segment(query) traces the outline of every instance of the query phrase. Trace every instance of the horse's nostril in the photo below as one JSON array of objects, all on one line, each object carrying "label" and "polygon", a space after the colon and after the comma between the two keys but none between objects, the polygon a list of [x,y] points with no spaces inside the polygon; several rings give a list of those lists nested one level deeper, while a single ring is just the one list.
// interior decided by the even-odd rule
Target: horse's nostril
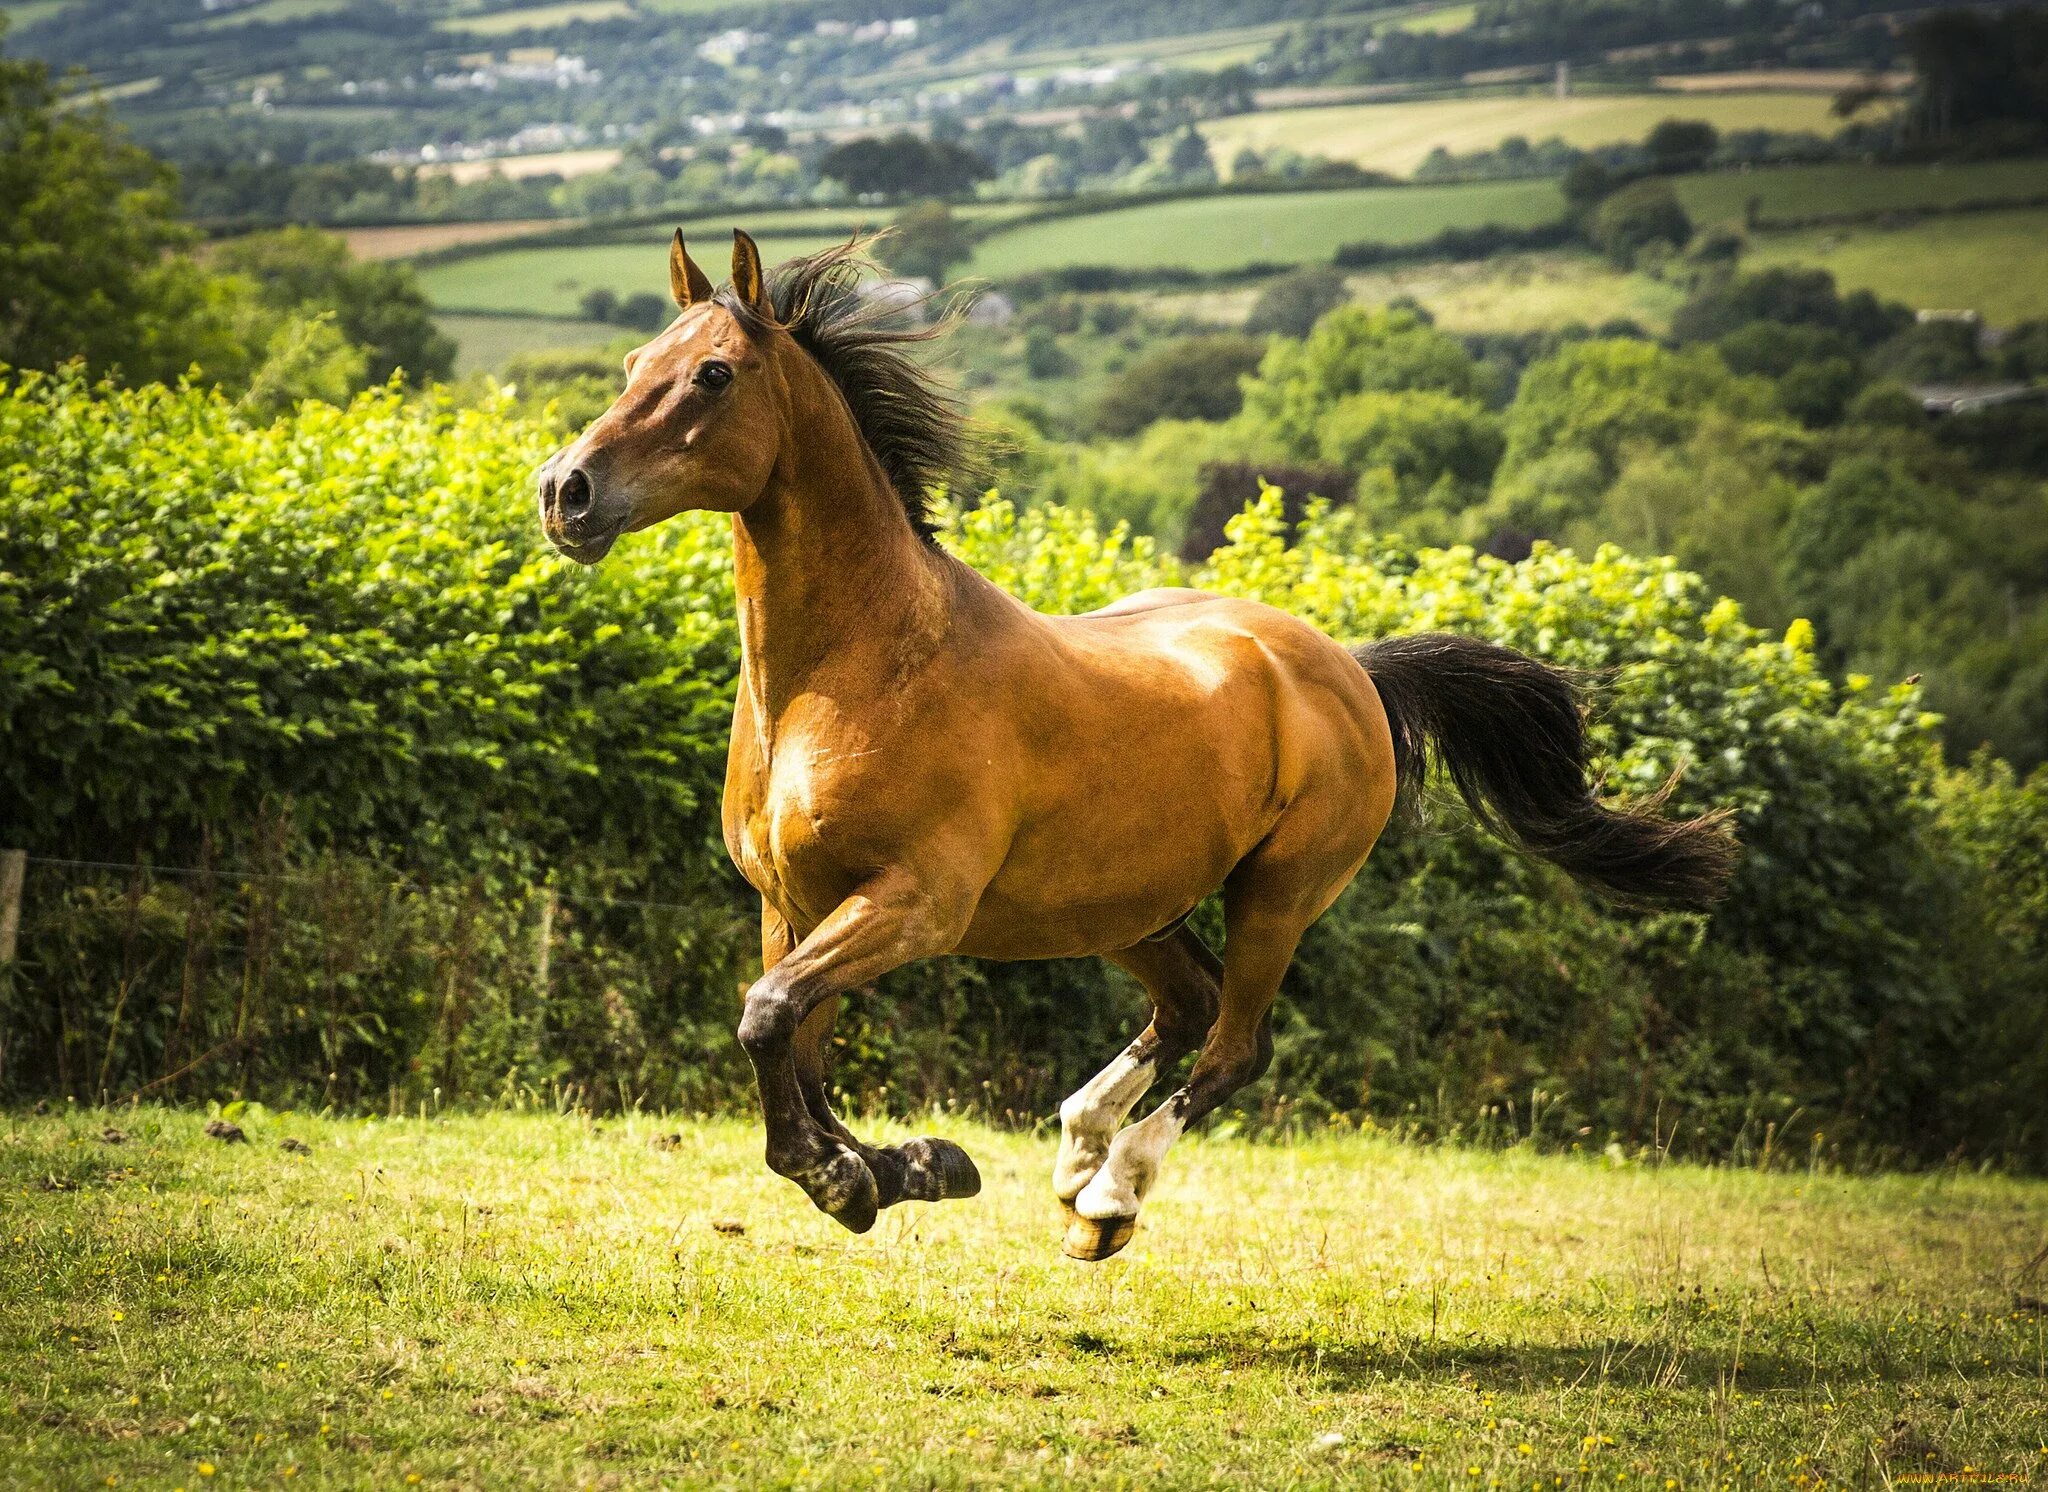
[{"label": "horse's nostril", "polygon": [[561,479],[557,489],[557,500],[561,515],[566,519],[577,519],[588,513],[594,500],[594,496],[591,485],[585,473],[579,468],[570,471]]}]

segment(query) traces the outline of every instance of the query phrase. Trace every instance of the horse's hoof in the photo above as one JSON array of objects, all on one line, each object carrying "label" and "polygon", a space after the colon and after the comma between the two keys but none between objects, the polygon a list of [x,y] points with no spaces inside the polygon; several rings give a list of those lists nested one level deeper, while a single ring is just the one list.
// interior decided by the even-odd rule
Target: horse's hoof
[{"label": "horse's hoof", "polygon": [[973,1161],[961,1147],[944,1139],[925,1137],[906,1142],[898,1150],[904,1165],[904,1196],[929,1201],[969,1198],[979,1194],[982,1180]]},{"label": "horse's hoof", "polygon": [[1136,1216],[1095,1219],[1083,1218],[1069,1209],[1069,1223],[1063,1241],[1063,1251],[1068,1257],[1087,1262],[1099,1262],[1116,1254],[1127,1245],[1135,1231]]},{"label": "horse's hoof", "polygon": [[863,1234],[873,1227],[880,1210],[878,1188],[873,1174],[861,1156],[850,1150],[842,1149],[801,1178],[801,1183],[816,1205],[853,1233]]}]

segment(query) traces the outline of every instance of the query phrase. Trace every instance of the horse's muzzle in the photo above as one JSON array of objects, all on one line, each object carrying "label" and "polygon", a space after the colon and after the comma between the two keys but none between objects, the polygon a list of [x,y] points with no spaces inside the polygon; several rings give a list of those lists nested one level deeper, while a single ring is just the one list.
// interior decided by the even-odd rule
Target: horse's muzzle
[{"label": "horse's muzzle", "polygon": [[561,552],[581,564],[594,564],[605,556],[624,527],[626,514],[610,512],[611,504],[600,502],[597,486],[590,473],[581,465],[564,466],[558,455],[541,468],[537,481],[540,519],[545,536]]}]

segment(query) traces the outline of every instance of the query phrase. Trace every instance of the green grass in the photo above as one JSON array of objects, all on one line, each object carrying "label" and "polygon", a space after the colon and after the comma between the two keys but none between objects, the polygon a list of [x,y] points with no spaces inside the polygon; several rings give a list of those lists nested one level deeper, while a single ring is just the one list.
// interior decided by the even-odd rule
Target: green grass
[{"label": "green grass", "polygon": [[457,343],[456,375],[500,371],[512,357],[527,352],[563,348],[602,347],[632,333],[629,329],[605,323],[537,317],[443,314],[434,318],[440,329]]},{"label": "green grass", "polygon": [[263,0],[259,3],[208,18],[198,23],[198,30],[225,30],[252,23],[300,20],[341,11],[348,8],[348,0]]},{"label": "green grass", "polygon": [[1292,263],[1327,260],[1341,243],[1360,240],[1413,243],[1449,227],[1495,223],[1526,226],[1553,219],[1563,210],[1558,186],[1552,181],[1524,181],[1421,188],[1383,188],[1205,197],[1152,203],[1020,225],[995,233],[978,247],[971,272],[996,277],[1075,264],[1099,264],[1141,268],[1180,265],[1200,270],[1230,269],[1256,262]]},{"label": "green grass", "polygon": [[1701,174],[1678,178],[1673,183],[1689,212],[1701,223],[1741,221],[1751,197],[1759,199],[1764,218],[1948,207],[1963,203],[2037,198],[2048,194],[2048,159],[2017,159],[1941,165],[1882,165],[1845,163]]},{"label": "green grass", "polygon": [[634,8],[625,0],[569,0],[565,3],[534,6],[485,14],[450,17],[437,23],[438,29],[478,36],[498,36],[525,30],[548,30],[576,22],[594,22],[608,20],[632,14]]},{"label": "green grass", "polygon": [[1826,96],[1753,91],[1691,96],[1674,94],[1576,95],[1561,100],[1548,92],[1404,102],[1317,106],[1231,116],[1201,125],[1217,161],[1226,165],[1245,146],[1263,150],[1278,144],[1396,174],[1410,174],[1437,145],[1461,154],[1493,147],[1509,135],[1520,134],[1535,142],[1555,135],[1580,148],[1641,138],[1659,121],[1673,117],[1708,121],[1723,130],[1757,127],[1832,135],[1839,127]]},{"label": "green grass", "polygon": [[[577,316],[582,295],[600,287],[622,296],[643,290],[667,295],[665,232],[648,242],[502,250],[422,268],[419,278],[431,302],[441,311],[475,311],[563,317]],[[835,235],[786,236],[759,235],[760,250],[771,263],[839,241]],[[708,270],[723,279],[725,244],[707,238],[698,254]]]},{"label": "green grass", "polygon": [[0,7],[0,13],[5,15],[9,30],[17,30],[41,21],[59,13],[75,0],[14,0]]},{"label": "green grass", "polygon": [[1918,308],[1973,309],[1994,325],[2048,317],[2048,208],[1983,212],[1931,218],[1901,228],[1865,227],[1815,229],[1755,236],[1744,262],[1751,268],[1788,263],[1817,266],[1831,271],[1844,289],[1867,289]]},{"label": "green grass", "polygon": [[1337,1134],[1278,1146],[1192,1137],[1175,1150],[1132,1248],[1104,1266],[1065,1261],[1048,1184],[1051,1141],[938,1122],[978,1157],[987,1186],[977,1200],[894,1210],[865,1238],[847,1236],[763,1166],[753,1124],[508,1116],[398,1121],[247,1120],[249,1146],[205,1140],[198,1115],[148,1110],[0,1119],[0,1181],[9,1267],[0,1273],[0,1433],[9,1484],[24,1487],[1116,1487],[1677,1488],[1895,1486],[1904,1475],[1979,1475],[2039,1486],[2048,1463],[2048,1323],[2035,1305],[2048,1187],[1968,1174],[1860,1179],[1416,1148]]},{"label": "green grass", "polygon": [[1391,22],[1391,29],[1412,33],[1447,34],[1469,29],[1476,18],[1477,8],[1476,3],[1461,3],[1426,9]]}]

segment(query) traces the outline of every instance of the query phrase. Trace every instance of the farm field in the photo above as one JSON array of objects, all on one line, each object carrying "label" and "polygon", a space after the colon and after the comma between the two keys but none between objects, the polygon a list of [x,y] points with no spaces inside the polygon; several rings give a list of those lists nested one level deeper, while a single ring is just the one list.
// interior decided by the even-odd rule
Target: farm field
[{"label": "farm field", "polygon": [[10,1266],[0,1277],[0,1422],[18,1486],[306,1486],[1119,1487],[1802,1488],[1975,1478],[2036,1485],[2048,1467],[2048,1322],[2037,1302],[2047,1185],[1965,1173],[1859,1178],[1416,1147],[1346,1133],[1268,1145],[1191,1135],[1175,1150],[1131,1248],[1103,1266],[1064,1260],[1049,1182],[1052,1140],[937,1122],[978,1157],[986,1188],[974,1201],[894,1210],[865,1238],[846,1235],[764,1167],[752,1122],[516,1116],[351,1121],[242,1115],[249,1145],[204,1139],[202,1114],[146,1109],[0,1118]]},{"label": "farm field", "polygon": [[[643,291],[667,295],[665,233],[650,242],[508,249],[423,267],[418,274],[423,288],[436,310],[569,317],[578,315],[580,298],[592,289],[608,289],[622,296]],[[841,235],[763,235],[757,238],[764,256],[772,263],[840,241]],[[706,267],[722,273],[724,259],[706,247]]]},{"label": "farm field", "polygon": [[1839,163],[1703,173],[1674,178],[1673,185],[1690,214],[1701,224],[1741,222],[1749,198],[1758,198],[1765,218],[1948,207],[1971,202],[2033,199],[2048,196],[2048,159],[2011,159],[1960,164],[1902,165]]},{"label": "farm field", "polygon": [[1894,229],[1874,226],[1832,227],[1756,236],[1745,262],[1754,267],[1778,264],[1810,265],[1828,269],[1845,289],[1868,289],[1918,308],[1973,309],[1995,326],[2048,316],[2048,208],[1995,211],[1929,219]]},{"label": "farm field", "polygon": [[971,272],[996,277],[1077,264],[1112,264],[1130,267],[1181,265],[1198,270],[1224,270],[1259,262],[1288,263],[1327,260],[1342,243],[1364,239],[1407,243],[1430,237],[1446,228],[1498,224],[1528,226],[1551,220],[1562,211],[1562,199],[1555,181],[1521,181],[1422,188],[1385,187],[1326,192],[1293,192],[1171,200],[1023,224],[989,236],[977,249]]},{"label": "farm field", "polygon": [[610,147],[597,147],[423,165],[418,169],[425,175],[444,175],[458,183],[470,183],[501,175],[510,181],[544,175],[559,175],[567,179],[608,170],[616,166],[624,156],[622,150]]},{"label": "farm field", "polygon": [[571,225],[559,220],[502,220],[363,227],[337,229],[356,258],[378,260],[402,258],[466,244],[488,242]]},{"label": "farm field", "polygon": [[[1375,306],[1403,296],[1413,297],[1447,330],[1461,333],[1542,331],[1577,323],[1593,327],[1615,318],[1631,318],[1652,334],[1667,332],[1672,314],[1684,300],[1684,291],[1670,282],[1617,269],[1600,257],[1583,251],[1562,250],[1496,256],[1484,261],[1438,261],[1349,272],[1345,279],[1353,300]],[[1148,302],[1157,313],[1232,327],[1243,325],[1261,289],[1255,284],[1153,294]]]},{"label": "farm field", "polygon": [[435,316],[437,327],[457,343],[456,373],[459,377],[478,372],[496,372],[519,353],[561,348],[600,347],[633,334],[630,329],[607,323],[547,317],[469,315],[454,313]]},{"label": "farm field", "polygon": [[1833,134],[1839,124],[1829,116],[1829,96],[1762,91],[1681,97],[1661,94],[1555,96],[1547,91],[1515,95],[1308,107],[1229,116],[1200,125],[1221,170],[1246,146],[1262,150],[1277,145],[1355,162],[1364,167],[1403,175],[1412,173],[1437,145],[1458,153],[1491,148],[1509,135],[1520,134],[1535,142],[1555,135],[1580,147],[1639,139],[1661,120],[1675,116],[1706,120],[1720,129],[1761,128]]},{"label": "farm field", "polygon": [[549,4],[482,14],[450,17],[438,23],[439,29],[479,36],[498,36],[524,30],[544,30],[556,28],[575,22],[598,22],[632,14],[635,8],[624,0],[567,0],[567,3]]}]

